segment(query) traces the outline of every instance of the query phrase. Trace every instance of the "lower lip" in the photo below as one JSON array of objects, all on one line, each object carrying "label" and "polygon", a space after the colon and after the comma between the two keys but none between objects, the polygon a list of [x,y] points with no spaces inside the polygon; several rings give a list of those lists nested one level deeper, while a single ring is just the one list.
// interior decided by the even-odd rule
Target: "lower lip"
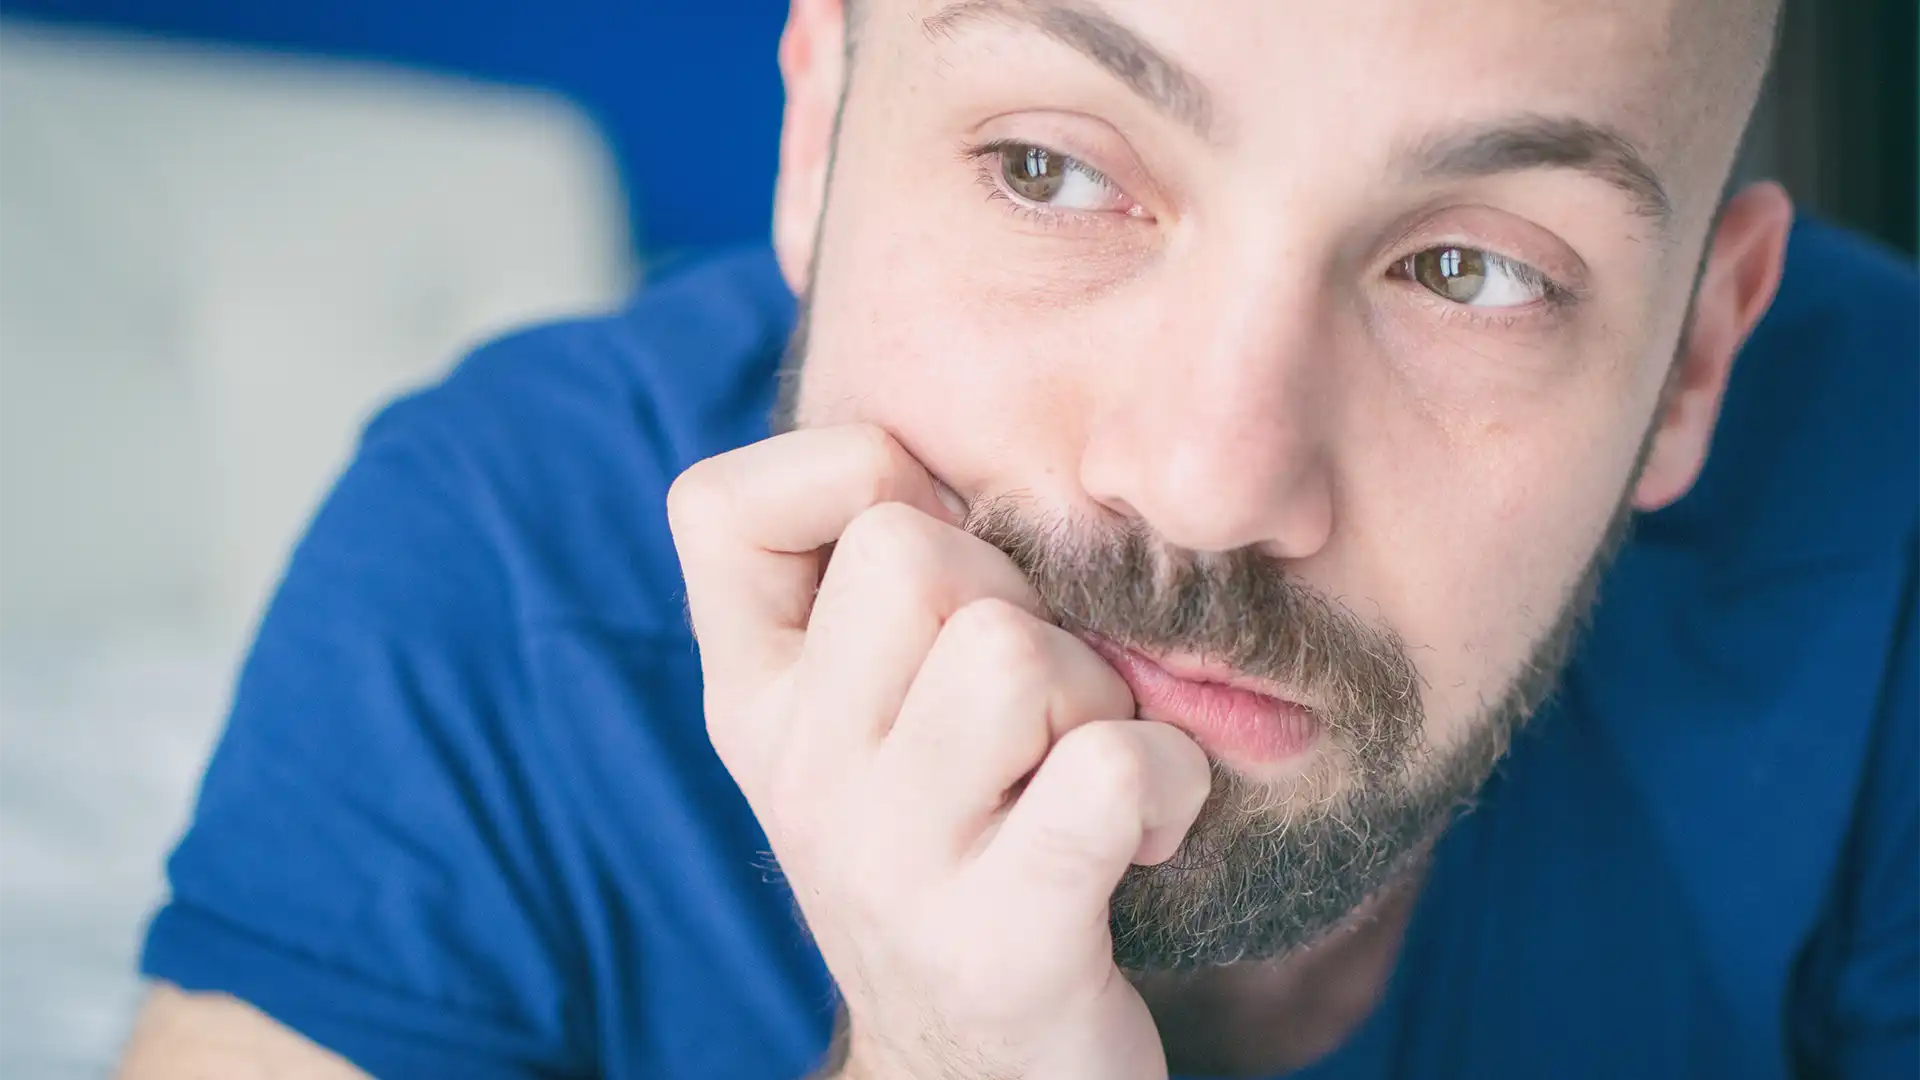
[{"label": "lower lip", "polygon": [[1132,690],[1140,719],[1163,722],[1187,732],[1209,755],[1229,763],[1277,764],[1299,756],[1313,745],[1321,729],[1312,711],[1298,704],[1223,683],[1196,681],[1177,677],[1141,654],[1102,639],[1088,637],[1088,642],[1121,676]]}]

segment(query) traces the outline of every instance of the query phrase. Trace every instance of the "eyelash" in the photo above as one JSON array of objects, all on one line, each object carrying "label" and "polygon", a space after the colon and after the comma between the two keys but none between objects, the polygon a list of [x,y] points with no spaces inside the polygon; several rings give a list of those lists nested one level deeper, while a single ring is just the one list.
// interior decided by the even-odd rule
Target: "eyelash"
[{"label": "eyelash", "polygon": [[1110,220],[1121,215],[1080,211],[1063,211],[1032,204],[1016,197],[1006,190],[999,174],[998,163],[1003,152],[1009,149],[1039,148],[1068,163],[1069,167],[1097,183],[1121,190],[1108,175],[1073,155],[1061,153],[1043,144],[1017,139],[998,139],[962,148],[961,159],[976,167],[976,180],[987,192],[987,201],[1004,203],[1008,212],[1020,220],[1046,228],[1076,228],[1101,230],[1139,223],[1140,219],[1128,217],[1121,221]]},{"label": "eyelash", "polygon": [[[1541,294],[1538,306],[1557,316],[1577,306],[1585,297],[1525,262],[1471,244],[1441,242],[1399,258],[1392,265],[1389,277],[1414,287],[1432,302],[1443,319],[1512,328],[1539,311],[1534,303],[1513,308],[1480,308],[1448,301],[1429,290],[1412,275],[1411,260],[1420,253],[1438,246],[1468,247],[1481,252],[1485,258]],[[1138,219],[1111,220],[1118,214],[1054,210],[1019,199],[1006,190],[997,166],[1004,150],[1036,147],[1070,163],[1069,167],[1099,183],[1119,189],[1106,174],[1072,155],[1059,153],[1046,145],[1018,139],[998,139],[963,147],[961,159],[976,168],[976,182],[986,190],[988,202],[1000,201],[1015,218],[1043,228],[1111,229],[1137,223]]]},{"label": "eyelash", "polygon": [[[1429,244],[1417,251],[1396,260],[1389,271],[1390,278],[1417,290],[1423,300],[1429,301],[1443,319],[1506,328],[1516,327],[1526,319],[1540,314],[1542,309],[1551,316],[1562,316],[1585,299],[1581,293],[1561,283],[1527,263],[1466,242],[1441,241]],[[1537,303],[1505,308],[1478,307],[1449,301],[1426,288],[1412,274],[1411,261],[1420,254],[1438,248],[1447,247],[1470,248],[1481,253],[1486,260],[1541,293]]]}]

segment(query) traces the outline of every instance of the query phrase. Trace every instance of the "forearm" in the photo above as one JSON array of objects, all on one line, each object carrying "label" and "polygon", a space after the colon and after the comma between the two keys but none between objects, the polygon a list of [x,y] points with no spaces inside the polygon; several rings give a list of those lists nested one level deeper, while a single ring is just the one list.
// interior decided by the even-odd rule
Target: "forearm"
[{"label": "forearm", "polygon": [[368,1080],[366,1074],[335,1054],[319,1046],[247,1004],[228,995],[189,993],[167,984],[158,984],[143,1004],[117,1074],[119,1080],[182,1080],[210,1076],[269,1076],[295,1080]]}]

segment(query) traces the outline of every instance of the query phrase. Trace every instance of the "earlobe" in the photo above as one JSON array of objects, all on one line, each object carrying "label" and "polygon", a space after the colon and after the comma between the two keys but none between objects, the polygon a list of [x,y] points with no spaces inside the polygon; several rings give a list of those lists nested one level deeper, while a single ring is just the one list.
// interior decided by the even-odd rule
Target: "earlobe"
[{"label": "earlobe", "polygon": [[1771,304],[1781,278],[1793,212],[1789,197],[1776,182],[1752,183],[1728,202],[1711,238],[1690,324],[1686,327],[1660,405],[1645,464],[1636,482],[1632,501],[1636,510],[1654,511],[1677,501],[1694,485],[1704,465],[1733,363],[1742,345]]},{"label": "earlobe", "polygon": [[773,243],[783,275],[794,292],[804,294],[825,195],[836,121],[845,75],[846,30],[842,0],[793,0],[778,52],[786,95],[773,214]]}]

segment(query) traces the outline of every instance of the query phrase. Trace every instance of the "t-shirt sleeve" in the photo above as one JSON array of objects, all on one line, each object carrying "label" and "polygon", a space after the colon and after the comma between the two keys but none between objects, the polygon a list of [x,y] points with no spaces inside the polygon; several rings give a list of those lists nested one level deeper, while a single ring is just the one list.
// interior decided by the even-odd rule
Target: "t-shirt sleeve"
[{"label": "t-shirt sleeve", "polygon": [[574,926],[561,883],[568,871],[563,795],[543,772],[540,727],[531,716],[515,614],[499,545],[489,542],[487,484],[461,453],[461,416],[436,391],[391,408],[370,426],[357,455],[299,545],[241,673],[227,726],[209,766],[189,827],[167,866],[172,895],[149,926],[142,972],[189,990],[231,993],[376,1076],[520,1078],[583,1074],[583,1005],[570,996]]},{"label": "t-shirt sleeve", "polygon": [[1909,1080],[1920,1067],[1920,638],[1916,638],[1916,620],[1920,615],[1911,569],[1878,728],[1875,734],[1830,929],[1832,945],[1812,962],[1831,971],[1816,1027],[1808,1075],[1852,1080]]}]

